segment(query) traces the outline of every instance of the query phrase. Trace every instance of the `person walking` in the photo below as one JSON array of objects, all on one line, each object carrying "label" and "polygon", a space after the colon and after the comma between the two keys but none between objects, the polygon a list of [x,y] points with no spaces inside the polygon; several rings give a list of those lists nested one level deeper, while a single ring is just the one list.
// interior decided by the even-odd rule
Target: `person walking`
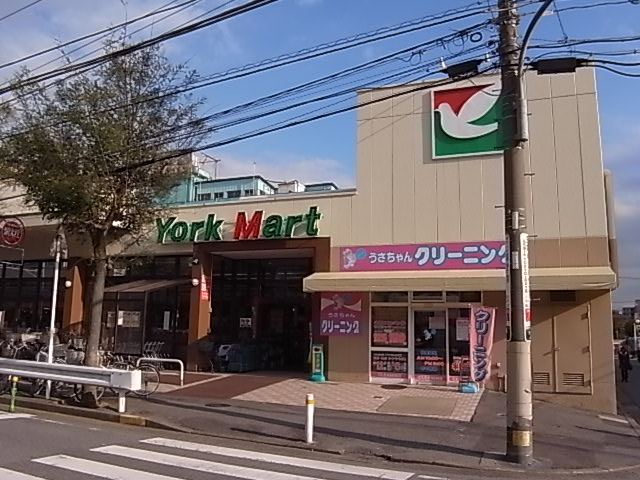
[{"label": "person walking", "polygon": [[628,379],[629,372],[632,368],[629,353],[625,346],[621,346],[618,355],[619,367],[621,372],[622,382],[627,383]]}]

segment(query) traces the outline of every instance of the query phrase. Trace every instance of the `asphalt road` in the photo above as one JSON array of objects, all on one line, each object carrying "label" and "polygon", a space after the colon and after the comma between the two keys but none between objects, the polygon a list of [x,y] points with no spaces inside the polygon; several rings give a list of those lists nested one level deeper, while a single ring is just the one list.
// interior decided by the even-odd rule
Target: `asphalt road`
[{"label": "asphalt road", "polygon": [[[2,412],[0,416],[0,480],[81,480],[99,478],[117,480],[183,480],[240,479],[265,480],[357,480],[376,479],[399,480],[464,480],[483,477],[497,478],[534,478],[529,475],[454,470],[422,465],[405,465],[376,460],[367,461],[360,458],[341,457],[298,449],[269,447],[258,444],[121,425],[40,412],[9,414]],[[608,476],[617,480],[624,478],[639,478],[634,471]],[[564,478],[556,475],[536,473],[535,478]]]}]

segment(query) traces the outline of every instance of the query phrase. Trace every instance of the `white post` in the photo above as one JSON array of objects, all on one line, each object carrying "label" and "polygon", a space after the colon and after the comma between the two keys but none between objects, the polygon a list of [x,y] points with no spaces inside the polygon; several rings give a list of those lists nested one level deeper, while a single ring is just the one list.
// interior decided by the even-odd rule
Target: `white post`
[{"label": "white post", "polygon": [[118,413],[122,414],[126,412],[126,392],[123,390],[119,390],[118,393]]},{"label": "white post", "polygon": [[[51,304],[51,308],[49,332],[48,350],[47,363],[52,364],[54,359],[53,357],[55,325],[57,306],[58,289],[60,265],[61,245],[60,233],[58,229],[54,242],[55,258],[52,299]],[[48,379],[46,387],[46,399],[50,399],[51,389],[51,381]]]},{"label": "white post", "polygon": [[640,325],[640,318],[637,318],[637,313],[634,322],[634,352],[636,356],[636,358],[640,358],[638,355],[638,345],[637,330]]},{"label": "white post", "polygon": [[305,404],[306,402],[306,426],[305,430],[306,436],[306,443],[309,444],[313,443],[314,414],[315,401],[313,394],[307,394]]}]

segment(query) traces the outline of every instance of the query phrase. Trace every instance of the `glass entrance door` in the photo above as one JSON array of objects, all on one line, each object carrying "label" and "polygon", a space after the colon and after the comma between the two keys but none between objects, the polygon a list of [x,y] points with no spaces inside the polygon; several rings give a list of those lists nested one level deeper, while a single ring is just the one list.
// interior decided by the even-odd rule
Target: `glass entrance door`
[{"label": "glass entrance door", "polygon": [[447,310],[448,324],[448,347],[449,355],[448,378],[448,382],[456,382],[467,379],[467,381],[470,374],[469,365],[469,355],[470,349],[469,336],[470,308],[450,308]]},{"label": "glass entrance door", "polygon": [[448,351],[447,324],[447,309],[434,309],[413,311],[413,351],[414,380],[418,382],[437,383],[446,383],[447,379]]}]

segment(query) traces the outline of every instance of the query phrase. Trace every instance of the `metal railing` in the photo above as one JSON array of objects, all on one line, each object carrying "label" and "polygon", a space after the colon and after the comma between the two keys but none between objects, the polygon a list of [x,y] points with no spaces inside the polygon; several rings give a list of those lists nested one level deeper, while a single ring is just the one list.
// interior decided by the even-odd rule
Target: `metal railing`
[{"label": "metal railing", "polygon": [[140,367],[143,362],[152,364],[157,363],[174,363],[179,365],[180,386],[184,386],[184,375],[185,369],[184,364],[182,360],[172,358],[150,357],[144,356],[137,359],[136,363],[136,367]]},{"label": "metal railing", "polygon": [[38,379],[75,384],[106,387],[117,391],[119,399],[118,406],[118,412],[123,414],[126,410],[125,392],[130,390],[134,391],[142,389],[142,378],[140,370],[126,370],[65,364],[37,362],[26,360],[20,360],[0,358],[0,374],[26,378]]}]

